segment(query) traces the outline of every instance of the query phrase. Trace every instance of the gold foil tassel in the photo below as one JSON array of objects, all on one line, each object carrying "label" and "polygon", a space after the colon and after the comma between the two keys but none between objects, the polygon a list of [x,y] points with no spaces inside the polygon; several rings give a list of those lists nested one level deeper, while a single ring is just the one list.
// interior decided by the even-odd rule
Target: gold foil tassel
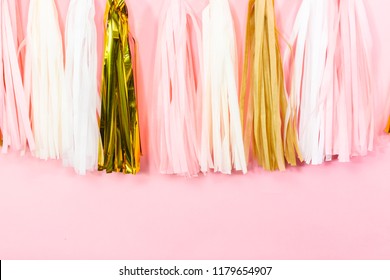
[{"label": "gold foil tassel", "polygon": [[136,92],[135,83],[134,72],[129,41],[128,14],[126,4],[124,0],[108,0],[106,5],[105,20],[105,29],[104,56],[101,91],[102,103],[101,111],[100,130],[103,145],[99,147],[99,170],[106,170],[107,173],[116,172],[122,172],[128,174],[136,174],[140,169],[140,159],[141,151]]},{"label": "gold foil tassel", "polygon": [[282,62],[280,53],[273,0],[249,0],[246,38],[246,45],[243,76],[240,99],[241,107],[241,114],[244,130],[244,141],[247,159],[249,158],[249,151],[252,146],[254,156],[260,166],[267,170],[285,170],[285,160],[295,166],[300,155],[298,145],[296,125],[293,118],[284,125],[287,107],[287,103]]},{"label": "gold foil tassel", "polygon": [[386,130],[386,133],[390,133],[390,117],[389,120],[387,124],[385,132]]}]

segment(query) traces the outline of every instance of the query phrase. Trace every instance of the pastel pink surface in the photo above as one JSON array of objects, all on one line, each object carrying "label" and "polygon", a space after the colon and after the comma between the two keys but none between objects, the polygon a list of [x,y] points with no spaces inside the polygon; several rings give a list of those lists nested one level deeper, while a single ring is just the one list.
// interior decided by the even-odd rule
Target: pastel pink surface
[{"label": "pastel pink surface", "polygon": [[[139,102],[144,156],[142,162],[143,171],[138,176],[110,175],[96,173],[83,177],[76,176],[71,169],[63,168],[60,162],[52,161],[45,162],[34,159],[28,155],[21,158],[16,154],[0,155],[0,259],[252,259],[305,259],[309,258],[330,259],[390,259],[390,182],[388,175],[390,164],[389,137],[382,137],[378,140],[377,151],[366,158],[356,159],[350,164],[331,163],[317,167],[290,168],[287,172],[268,173],[255,168],[246,176],[236,175],[230,176],[214,175],[188,180],[184,178],[157,175],[151,163],[153,156],[148,151],[148,137],[151,126],[148,122],[148,99],[151,95],[157,20],[162,1],[158,0],[128,1],[133,17],[130,21],[139,44]],[[390,55],[387,51],[390,47],[389,20],[386,12],[390,6],[385,0],[365,1],[372,24],[374,42],[373,61],[376,84],[376,117],[379,131],[384,126],[390,82]],[[300,1],[276,0],[277,14],[281,31],[287,39]],[[247,1],[231,0],[231,5],[236,22],[239,52],[241,59],[244,42]],[[96,18],[99,34],[99,55],[102,50],[102,24],[105,0],[96,0],[97,13]],[[57,0],[62,29],[69,1]],[[191,0],[198,16],[207,1]],[[28,0],[22,0],[24,16],[23,25],[27,20]]]}]

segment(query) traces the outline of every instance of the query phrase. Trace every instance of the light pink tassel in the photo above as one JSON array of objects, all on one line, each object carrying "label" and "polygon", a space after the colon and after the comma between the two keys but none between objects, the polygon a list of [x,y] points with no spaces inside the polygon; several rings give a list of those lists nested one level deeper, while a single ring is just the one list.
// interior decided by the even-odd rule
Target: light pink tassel
[{"label": "light pink tassel", "polygon": [[2,49],[2,43],[3,39],[1,34],[2,26],[2,13],[3,15],[2,9],[2,5],[0,5],[0,146],[4,145],[3,144],[3,134],[4,126],[3,122],[4,106],[4,94],[5,90],[4,87],[3,72],[3,68]]},{"label": "light pink tassel", "polygon": [[341,66],[339,70],[340,93],[337,105],[338,121],[339,121],[337,145],[336,147],[340,161],[348,161],[350,156],[363,156],[373,149],[374,133],[374,129],[373,94],[371,85],[370,54],[372,50],[370,30],[364,5],[363,0],[344,0],[340,2],[340,55],[339,57]]},{"label": "light pink tassel", "polygon": [[328,3],[327,17],[328,23],[327,33],[328,31],[328,45],[326,55],[326,61],[323,75],[323,79],[320,91],[320,107],[324,116],[323,123],[321,124],[324,134],[323,139],[324,155],[326,161],[331,161],[333,157],[336,153],[334,151],[334,126],[336,122],[334,120],[335,100],[335,95],[337,95],[339,91],[339,86],[337,76],[337,65],[335,62],[339,25],[339,19],[340,21],[338,6],[338,1],[330,1],[326,0]]},{"label": "light pink tassel", "polygon": [[18,1],[0,0],[0,32],[1,36],[0,47],[1,58],[0,69],[0,115],[0,127],[3,138],[2,149],[3,153],[7,152],[9,146],[15,150],[20,150],[24,153],[28,142],[30,149],[33,150],[35,145],[32,133],[28,110],[29,106],[24,91],[20,66],[22,65],[21,60],[18,60],[18,48],[22,37],[19,16],[19,8],[17,7]]},{"label": "light pink tassel", "polygon": [[[154,85],[156,95],[154,99],[155,104],[153,108],[155,127],[154,143],[155,154],[158,159],[159,171],[164,174],[174,174],[190,176],[195,176],[200,172],[199,161],[199,141],[197,132],[199,127],[198,119],[197,104],[200,94],[201,84],[200,80],[202,76],[199,72],[200,67],[201,49],[200,29],[193,12],[186,1],[174,0],[167,0],[163,7],[159,24],[157,47],[156,48]],[[196,48],[191,43],[191,34],[189,28],[193,29],[196,41]]]}]

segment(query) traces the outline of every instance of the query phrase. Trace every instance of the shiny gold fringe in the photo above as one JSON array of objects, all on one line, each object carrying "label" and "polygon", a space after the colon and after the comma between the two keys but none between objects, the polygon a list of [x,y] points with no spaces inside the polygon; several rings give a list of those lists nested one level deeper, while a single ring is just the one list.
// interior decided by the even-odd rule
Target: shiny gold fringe
[{"label": "shiny gold fringe", "polygon": [[116,172],[122,172],[128,174],[136,174],[140,169],[140,159],[141,151],[136,94],[132,61],[129,41],[128,14],[126,4],[124,0],[108,0],[106,5],[105,20],[104,18],[105,28],[104,57],[101,92],[102,101],[100,127],[102,141],[102,145],[99,149],[99,170],[106,170],[107,173]]},{"label": "shiny gold fringe", "polygon": [[386,131],[385,129],[386,133],[390,133],[390,117],[387,125],[386,127]]},{"label": "shiny gold fringe", "polygon": [[298,146],[296,121],[295,116],[286,124],[288,128],[284,127],[287,105],[282,61],[280,53],[274,10],[274,0],[249,0],[246,38],[246,45],[243,76],[240,99],[242,123],[245,129],[244,138],[247,160],[249,156],[249,150],[253,139],[253,153],[260,166],[267,170],[285,170],[285,160],[292,165],[297,165],[297,157],[301,158]]}]

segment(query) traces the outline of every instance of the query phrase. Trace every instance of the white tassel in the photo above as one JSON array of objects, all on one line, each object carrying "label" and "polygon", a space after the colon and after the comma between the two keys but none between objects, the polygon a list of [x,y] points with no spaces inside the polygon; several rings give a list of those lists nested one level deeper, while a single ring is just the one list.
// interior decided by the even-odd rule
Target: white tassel
[{"label": "white tassel", "polygon": [[204,85],[202,105],[202,123],[200,163],[202,172],[207,172],[209,168],[213,168],[215,172],[221,172],[225,174],[231,174],[233,164],[235,169],[246,173],[247,169],[243,141],[239,107],[238,100],[237,75],[238,75],[236,38],[233,21],[228,0],[211,0],[209,5],[203,10],[203,47]]},{"label": "white tassel", "polygon": [[325,160],[331,160],[336,154],[341,162],[348,162],[352,156],[365,155],[373,148],[374,131],[373,96],[371,88],[371,72],[369,62],[369,54],[371,50],[371,45],[369,26],[363,2],[359,0],[345,0],[341,1],[333,0],[304,0],[298,14],[294,30],[293,40],[295,48],[291,98],[295,99],[300,118],[299,129],[300,147],[306,163],[321,164]]},{"label": "white tassel", "polygon": [[99,130],[97,118],[97,111],[100,104],[97,86],[97,37],[96,26],[94,21],[95,9],[93,0],[71,0],[69,7],[66,23],[65,37],[66,45],[66,64],[65,71],[66,89],[63,95],[62,117],[63,127],[62,131],[63,147],[63,159],[64,165],[73,166],[77,173],[83,175],[88,171],[97,170],[98,154]]},{"label": "white tassel", "polygon": [[299,117],[299,145],[305,163],[322,164],[325,158],[325,131],[333,109],[328,110],[329,100],[332,100],[332,93],[333,89],[329,87],[333,80],[329,81],[329,78],[333,78],[332,62],[334,57],[335,39],[331,34],[337,34],[334,25],[334,17],[336,6],[336,1],[320,0],[303,0],[296,19],[293,31],[293,36],[291,41],[294,42],[294,64],[292,72],[291,91],[290,98],[296,99],[291,101],[297,109],[297,114]]},{"label": "white tassel", "polygon": [[35,156],[42,159],[58,159],[61,155],[61,129],[62,97],[64,76],[63,55],[62,39],[59,25],[57,12],[54,0],[31,0],[29,8],[26,44],[25,88],[28,99],[31,95],[33,130],[36,142]]}]

